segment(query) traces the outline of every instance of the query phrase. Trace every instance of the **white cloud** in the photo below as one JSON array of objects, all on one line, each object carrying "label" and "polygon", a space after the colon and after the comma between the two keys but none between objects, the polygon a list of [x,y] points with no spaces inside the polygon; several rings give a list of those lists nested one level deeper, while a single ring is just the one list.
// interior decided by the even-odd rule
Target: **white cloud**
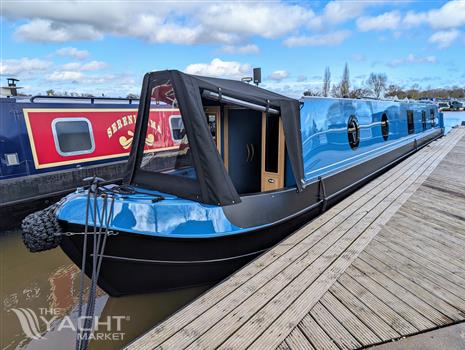
[{"label": "white cloud", "polygon": [[18,27],[14,34],[22,40],[38,42],[64,42],[78,40],[93,40],[102,38],[102,34],[97,31],[96,29],[89,25],[85,24],[66,24],[58,22],[53,22],[49,20],[38,19],[34,19],[29,22]]},{"label": "white cloud", "polygon": [[442,7],[425,12],[416,12],[410,11],[404,18],[404,24],[408,26],[417,26],[424,23],[429,24],[432,28],[443,29],[456,28],[465,25],[465,1],[461,0],[453,0],[445,3]]},{"label": "white cloud", "polygon": [[356,22],[357,26],[360,31],[379,31],[388,29],[393,30],[398,29],[401,19],[401,14],[397,11],[393,11],[391,12],[387,12],[377,16],[371,17],[362,17],[358,18]]},{"label": "white cloud", "polygon": [[221,43],[229,45],[236,44],[251,36],[258,36],[268,38],[276,38],[289,33],[305,25],[314,16],[314,12],[305,6],[294,5],[283,2],[272,3],[251,2],[247,3],[235,2],[216,3],[210,2],[159,2],[149,5],[145,2],[116,2],[109,6],[104,2],[67,1],[53,2],[53,6],[45,6],[41,3],[21,1],[4,3],[3,16],[9,20],[26,19],[26,23],[19,26],[16,30],[16,35],[23,40],[45,42],[63,42],[77,40],[92,40],[99,39],[108,34],[135,37],[155,43],[195,44],[202,43]]},{"label": "white cloud", "polygon": [[340,30],[342,31],[337,31],[332,33],[324,34],[317,34],[309,36],[294,36],[287,38],[284,42],[285,45],[289,47],[302,46],[325,46],[336,45],[342,43],[345,39],[349,37],[351,33],[345,30]]},{"label": "white cloud", "polygon": [[185,72],[190,74],[219,77],[241,78],[247,75],[250,76],[252,69],[251,65],[246,63],[242,63],[235,61],[223,61],[219,58],[215,58],[209,63],[202,63],[190,64],[185,68]]},{"label": "white cloud", "polygon": [[366,8],[381,5],[387,1],[376,0],[370,1],[345,1],[335,0],[327,3],[324,8],[321,14],[311,19],[307,22],[307,26],[311,28],[317,28],[321,29],[329,25],[340,24],[361,16]]},{"label": "white cloud", "polygon": [[227,45],[222,47],[220,51],[227,54],[258,54],[260,51],[258,46],[254,44],[249,44],[241,46]]},{"label": "white cloud", "polygon": [[366,59],[365,55],[361,53],[353,53],[355,54],[351,54],[353,55],[351,56],[354,61],[361,62],[365,61]]},{"label": "white cloud", "polygon": [[428,41],[431,43],[437,44],[439,48],[446,48],[450,46],[454,41],[458,39],[460,32],[457,30],[451,30],[447,31],[440,31],[436,32],[430,37]]},{"label": "white cloud", "polygon": [[435,56],[428,56],[420,57],[413,54],[409,54],[408,56],[403,58],[395,59],[388,63],[388,66],[393,67],[395,67],[406,64],[429,64],[436,63],[437,60]]},{"label": "white cloud", "polygon": [[[223,2],[208,5],[201,13],[201,22],[207,27],[224,32],[230,32],[248,35],[258,35],[267,38],[275,38],[288,33],[303,24],[314,16],[313,11],[300,6],[269,2],[264,4],[251,2],[249,3],[239,3]],[[278,14],[280,19],[277,18]]]},{"label": "white cloud", "polygon": [[331,1],[325,6],[323,14],[324,18],[329,21],[333,23],[341,23],[354,18],[358,17],[369,3],[370,2],[356,1]]},{"label": "white cloud", "polygon": [[0,62],[0,74],[5,75],[15,75],[32,74],[46,71],[51,64],[51,62],[39,59],[33,58],[23,58],[19,59],[5,59]]},{"label": "white cloud", "polygon": [[80,60],[87,58],[89,56],[89,52],[86,50],[78,50],[77,48],[71,47],[63,47],[65,48],[57,49],[56,53],[61,56],[69,56],[74,58]]},{"label": "white cloud", "polygon": [[107,63],[106,63],[102,61],[94,61],[96,60],[86,63],[72,62],[65,64],[60,67],[60,70],[65,71],[90,71],[99,70],[103,69],[107,67]]},{"label": "white cloud", "polygon": [[268,79],[280,82],[282,80],[288,77],[289,75],[288,71],[284,70],[277,70],[273,72],[268,76]]},{"label": "white cloud", "polygon": [[52,81],[70,81],[79,80],[83,78],[83,73],[74,71],[55,71],[47,76],[46,79]]}]

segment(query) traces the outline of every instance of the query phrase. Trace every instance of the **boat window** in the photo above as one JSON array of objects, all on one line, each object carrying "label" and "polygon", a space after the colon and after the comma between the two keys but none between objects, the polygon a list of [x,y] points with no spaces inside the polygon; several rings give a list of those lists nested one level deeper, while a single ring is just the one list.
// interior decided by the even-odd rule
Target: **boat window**
[{"label": "boat window", "polygon": [[426,111],[422,111],[422,126],[423,130],[426,130],[427,126],[426,115]]},{"label": "boat window", "polygon": [[71,156],[92,153],[95,149],[95,145],[90,121],[86,118],[58,118],[53,120],[52,125],[52,131],[54,136],[55,146],[59,154],[63,156]]},{"label": "boat window", "polygon": [[408,134],[413,134],[414,132],[414,115],[413,111],[409,110],[407,112],[407,120],[408,130]]},{"label": "boat window", "polygon": [[184,124],[183,126],[182,118],[178,115],[171,115],[169,119],[170,123],[170,127],[172,138],[175,142],[180,142],[182,139],[185,133]]},{"label": "boat window", "polygon": [[432,127],[435,127],[435,112],[432,108],[430,111],[430,122]]},{"label": "boat window", "polygon": [[351,115],[348,121],[348,138],[350,146],[352,149],[356,149],[359,145],[360,141],[360,130],[358,121],[356,117],[357,116]]},{"label": "boat window", "polygon": [[382,135],[384,140],[387,141],[389,136],[389,125],[388,118],[386,113],[383,113],[381,120],[381,127]]},{"label": "boat window", "polygon": [[265,171],[269,172],[278,173],[278,162],[279,140],[279,115],[268,115],[266,118],[266,137],[265,160]]},{"label": "boat window", "polygon": [[217,134],[216,136],[217,130],[217,120],[216,122],[217,117],[215,113],[206,113],[207,122],[209,126],[210,131],[215,144],[217,144]]},{"label": "boat window", "polygon": [[184,129],[183,121],[180,112],[174,90],[169,80],[156,80],[151,90],[150,115],[147,126],[145,142],[144,152],[139,169],[149,172],[166,174],[196,179],[196,174],[191,155],[191,151],[187,134]]}]

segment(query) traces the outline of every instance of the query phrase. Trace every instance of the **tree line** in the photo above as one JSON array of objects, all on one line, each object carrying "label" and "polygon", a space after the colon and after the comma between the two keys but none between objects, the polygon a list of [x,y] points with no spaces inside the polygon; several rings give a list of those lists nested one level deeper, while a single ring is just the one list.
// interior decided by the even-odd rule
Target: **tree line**
[{"label": "tree line", "polygon": [[388,84],[388,79],[386,74],[382,73],[370,73],[368,78],[361,87],[352,87],[350,81],[350,75],[347,62],[344,67],[342,78],[340,82],[331,85],[331,73],[329,67],[326,66],[323,77],[323,82],[321,88],[311,88],[304,91],[303,96],[315,96],[345,98],[370,98],[423,99],[452,99],[465,98],[465,88],[456,86],[449,88],[430,88],[422,89],[417,83],[409,88],[403,88],[395,84]]}]

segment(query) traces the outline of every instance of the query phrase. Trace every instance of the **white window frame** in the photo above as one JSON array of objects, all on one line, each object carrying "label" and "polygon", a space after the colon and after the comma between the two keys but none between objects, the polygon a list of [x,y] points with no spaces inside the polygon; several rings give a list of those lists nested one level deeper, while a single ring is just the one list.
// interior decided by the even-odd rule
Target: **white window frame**
[{"label": "white window frame", "polygon": [[[58,154],[65,157],[68,156],[72,156],[86,154],[92,154],[95,150],[95,144],[93,131],[92,124],[88,118],[82,117],[75,117],[71,118],[55,118],[52,122],[52,131],[54,139],[56,149]],[[73,121],[83,121],[87,124],[89,132],[91,143],[91,148],[86,150],[67,152],[63,152],[60,147],[57,130],[56,129],[56,124],[62,122],[70,122]]]},{"label": "white window frame", "polygon": [[172,119],[176,118],[181,119],[181,120],[183,124],[182,116],[180,115],[171,115],[169,118],[169,124],[171,135],[171,139],[172,137],[173,142],[177,143],[181,143],[182,139],[175,139],[174,136],[172,124]]}]

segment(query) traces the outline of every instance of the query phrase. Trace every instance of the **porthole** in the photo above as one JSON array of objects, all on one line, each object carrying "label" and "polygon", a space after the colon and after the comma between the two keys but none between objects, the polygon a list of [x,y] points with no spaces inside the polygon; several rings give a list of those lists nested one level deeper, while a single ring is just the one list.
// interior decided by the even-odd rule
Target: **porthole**
[{"label": "porthole", "polygon": [[384,140],[387,141],[389,136],[389,125],[388,118],[386,113],[383,113],[381,120],[381,129],[382,135]]},{"label": "porthole", "polygon": [[356,149],[359,145],[360,141],[360,129],[359,124],[357,118],[353,115],[349,117],[348,124],[348,130],[347,128],[348,134],[348,138],[349,144],[352,149]]}]

